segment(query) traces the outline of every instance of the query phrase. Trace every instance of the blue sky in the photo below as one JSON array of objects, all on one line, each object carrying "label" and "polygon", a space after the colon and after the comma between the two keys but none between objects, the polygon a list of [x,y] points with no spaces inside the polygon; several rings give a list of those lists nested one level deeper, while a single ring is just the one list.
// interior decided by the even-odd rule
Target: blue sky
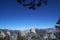
[{"label": "blue sky", "polygon": [[0,0],[0,29],[12,29],[16,30],[14,29],[18,30],[23,29],[27,29],[32,27],[33,28],[53,28],[55,24],[58,19],[58,18],[60,15],[60,0],[48,0],[48,5],[47,6],[45,5],[41,5],[43,6],[39,7],[35,10],[30,10],[26,7],[23,6],[16,2],[16,0]]}]

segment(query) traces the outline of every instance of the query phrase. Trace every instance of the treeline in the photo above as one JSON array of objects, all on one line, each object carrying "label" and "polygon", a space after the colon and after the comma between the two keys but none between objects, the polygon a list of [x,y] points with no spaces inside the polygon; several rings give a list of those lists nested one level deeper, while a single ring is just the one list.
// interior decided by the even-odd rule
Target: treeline
[{"label": "treeline", "polygon": [[4,37],[0,37],[0,40],[10,40],[10,36],[8,35]]},{"label": "treeline", "polygon": [[[20,36],[22,35],[18,33],[17,38],[17,40],[28,40],[24,37],[26,36]],[[4,37],[0,37],[0,40],[11,40],[11,36],[8,35]]]},{"label": "treeline", "polygon": [[20,32],[19,34],[18,32],[17,40],[26,40],[28,39],[24,36],[21,36]]}]

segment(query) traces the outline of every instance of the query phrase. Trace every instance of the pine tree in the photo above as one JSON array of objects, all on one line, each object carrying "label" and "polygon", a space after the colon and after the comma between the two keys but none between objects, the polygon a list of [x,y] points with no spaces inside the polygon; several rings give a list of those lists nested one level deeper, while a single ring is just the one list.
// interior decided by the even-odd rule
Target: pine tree
[{"label": "pine tree", "polygon": [[4,37],[4,40],[10,40],[10,36],[8,35]]},{"label": "pine tree", "polygon": [[0,40],[4,40],[1,36],[0,39]]},{"label": "pine tree", "polygon": [[58,20],[56,23],[57,25],[54,27],[59,30],[60,30],[60,16]]},{"label": "pine tree", "polygon": [[22,35],[18,33],[17,40],[22,40],[21,36]]},{"label": "pine tree", "polygon": [[20,32],[19,34],[18,32],[17,40],[28,40],[23,36],[21,36]]},{"label": "pine tree", "polygon": [[[57,30],[60,30],[60,16],[58,20],[56,23],[57,25],[55,27]],[[55,33],[55,35],[57,39],[58,40],[60,40],[60,31],[56,32],[58,33]]]},{"label": "pine tree", "polygon": [[18,3],[24,5],[22,6],[26,6],[30,9],[31,9],[35,10],[37,6],[38,7],[39,7],[43,4],[47,5],[47,0],[39,0],[38,4],[36,1],[37,0],[29,0],[32,1],[28,3],[27,0],[17,0]]}]

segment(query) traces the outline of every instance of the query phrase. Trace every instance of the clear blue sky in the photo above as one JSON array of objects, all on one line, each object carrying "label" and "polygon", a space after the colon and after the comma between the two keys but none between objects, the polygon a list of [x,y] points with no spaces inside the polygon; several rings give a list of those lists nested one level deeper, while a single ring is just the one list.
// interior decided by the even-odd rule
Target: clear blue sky
[{"label": "clear blue sky", "polygon": [[48,0],[48,5],[47,6],[45,5],[41,5],[43,6],[39,7],[35,10],[30,10],[26,7],[23,6],[16,2],[16,0],[0,0],[0,29],[15,29],[13,30],[17,29],[15,30],[23,29],[27,29],[32,27],[39,28],[50,28],[54,27],[55,24],[58,19],[58,18],[60,14],[60,0]]}]

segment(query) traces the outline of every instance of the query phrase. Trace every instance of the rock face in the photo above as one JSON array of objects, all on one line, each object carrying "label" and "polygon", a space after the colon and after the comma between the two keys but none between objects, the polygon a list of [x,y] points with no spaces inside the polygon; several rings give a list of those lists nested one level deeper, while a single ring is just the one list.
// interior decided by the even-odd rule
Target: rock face
[{"label": "rock face", "polygon": [[0,37],[4,38],[5,37],[5,33],[2,31],[0,31]]},{"label": "rock face", "polygon": [[[4,40],[2,39],[7,40],[17,40],[17,38],[20,40],[60,40],[60,30],[57,30],[53,28],[47,29],[41,29],[31,28],[33,29],[25,30],[12,30],[0,29],[0,40]],[[19,33],[20,35],[17,34]],[[19,38],[17,37],[19,36]]]},{"label": "rock face", "polygon": [[33,27],[30,31],[34,33],[36,33],[36,29],[34,28]]}]

